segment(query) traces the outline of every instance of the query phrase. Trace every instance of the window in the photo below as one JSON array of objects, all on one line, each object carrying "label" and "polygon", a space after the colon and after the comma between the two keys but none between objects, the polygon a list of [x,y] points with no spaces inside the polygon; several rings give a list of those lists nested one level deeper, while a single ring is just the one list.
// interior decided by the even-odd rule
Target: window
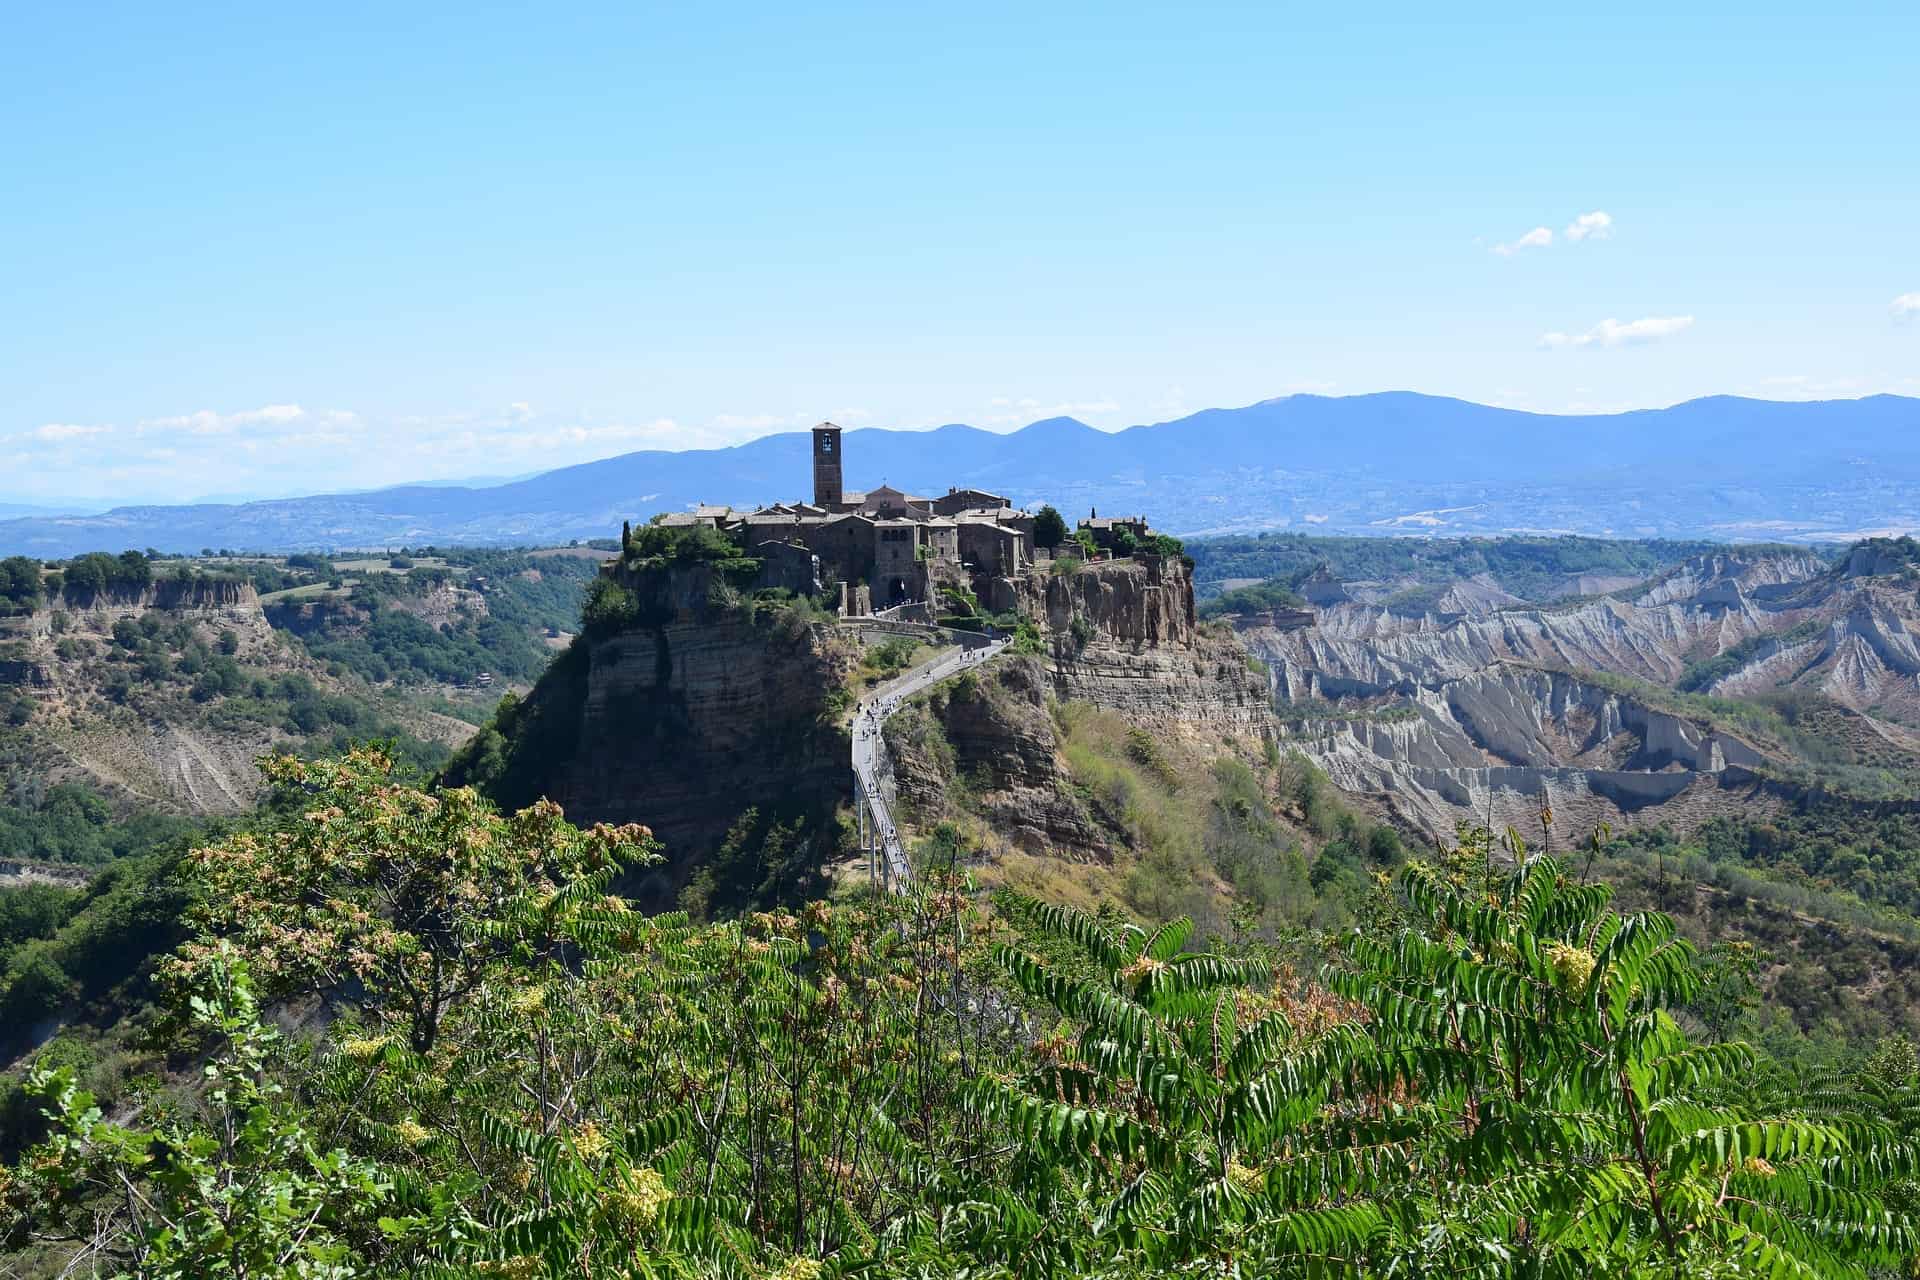
[{"label": "window", "polygon": [[821,448],[820,450],[822,454],[831,454],[833,451],[833,441],[831,437],[822,436],[821,441]]}]

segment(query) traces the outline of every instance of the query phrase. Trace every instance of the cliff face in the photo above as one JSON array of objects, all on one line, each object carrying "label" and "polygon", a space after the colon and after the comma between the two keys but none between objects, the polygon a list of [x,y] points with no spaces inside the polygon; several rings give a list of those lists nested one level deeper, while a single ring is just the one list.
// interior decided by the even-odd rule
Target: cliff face
[{"label": "cliff face", "polygon": [[257,615],[259,599],[250,582],[211,578],[185,579],[164,576],[141,591],[109,591],[76,599],[63,596],[59,607],[70,612],[105,610],[123,612],[145,609],[157,609],[180,612],[237,610]]},{"label": "cliff face", "polygon": [[1045,666],[1033,657],[1004,658],[974,675],[951,682],[890,719],[885,731],[902,818],[921,831],[955,812],[953,788],[965,787],[977,815],[1005,840],[1031,853],[1047,852],[1080,860],[1112,858],[1109,838],[1076,795],[1061,758],[1061,735],[1046,704],[1049,681]]},{"label": "cliff face", "polygon": [[1055,698],[1088,702],[1144,723],[1181,724],[1229,734],[1265,735],[1272,723],[1266,680],[1250,667],[1247,651],[1230,632],[1197,624],[1189,569],[1180,558],[1144,557],[1090,564],[1069,575],[1037,569],[1016,583],[1020,610],[1042,624],[1049,648],[1048,677]]},{"label": "cliff face", "polygon": [[479,784],[504,805],[520,807],[544,795],[560,803],[576,822],[642,822],[663,842],[667,862],[626,887],[652,906],[669,905],[695,872],[720,853],[738,827],[737,844],[756,856],[771,824],[784,824],[810,855],[823,855],[837,839],[832,816],[850,789],[847,745],[834,700],[854,662],[852,645],[826,624],[806,622],[790,611],[709,606],[706,572],[698,568],[657,573],[658,581],[632,581],[649,618],[613,635],[580,637],[550,668],[523,702],[511,703],[448,768],[448,781]]},{"label": "cliff face", "polygon": [[201,815],[242,813],[254,805],[263,791],[256,758],[286,743],[286,733],[253,720],[222,717],[223,700],[192,698],[193,674],[172,670],[163,679],[136,667],[112,635],[122,620],[161,622],[172,637],[158,652],[171,668],[182,628],[209,651],[227,649],[248,678],[298,672],[325,682],[324,673],[303,655],[284,646],[268,624],[252,585],[241,581],[166,577],[141,590],[104,592],[77,599],[63,596],[50,608],[0,622],[0,693],[15,689],[31,698],[32,712],[22,730],[49,780],[79,779],[155,810]]},{"label": "cliff face", "polygon": [[[823,862],[845,840],[833,817],[852,797],[847,738],[839,725],[840,693],[855,662],[855,642],[835,625],[737,603],[735,588],[701,564],[611,574],[633,599],[635,622],[613,636],[579,639],[519,707],[512,707],[449,768],[449,780],[478,782],[510,807],[549,795],[577,821],[644,822],[664,843],[669,861],[634,888],[648,902],[667,902],[709,868],[726,868],[738,888],[740,852],[771,848]],[[1113,832],[1083,801],[1067,766],[1051,702],[1090,703],[1157,730],[1254,751],[1273,731],[1266,687],[1229,631],[1197,626],[1185,561],[1141,559],[1089,565],[1070,575],[1039,571],[995,584],[1003,607],[1018,607],[1040,630],[1042,654],[1005,658],[940,686],[888,724],[895,792],[910,825],[923,831],[957,809],[947,802],[964,789],[968,811],[1014,847],[1085,861],[1111,858]]]},{"label": "cliff face", "polygon": [[1738,736],[1562,673],[1502,664],[1438,687],[1422,689],[1391,718],[1364,715],[1311,720],[1290,730],[1291,738],[1326,770],[1331,781],[1345,791],[1374,797],[1404,820],[1433,836],[1447,836],[1462,817],[1529,831],[1543,806],[1553,809],[1562,831],[1583,835],[1602,821],[1624,828],[1655,812],[1659,820],[1691,825],[1743,805],[1770,808],[1775,802],[1753,771],[1768,764],[1762,751]]},{"label": "cliff face", "polygon": [[1730,552],[1699,556],[1638,587],[1566,607],[1489,608],[1458,613],[1404,614],[1318,584],[1326,603],[1311,626],[1285,629],[1243,618],[1241,638],[1269,664],[1278,698],[1320,704],[1292,733],[1334,780],[1431,833],[1447,834],[1460,819],[1526,826],[1545,800],[1578,827],[1666,822],[1685,827],[1740,804],[1765,810],[1779,799],[1754,773],[1791,757],[1783,745],[1711,732],[1684,716],[1564,671],[1610,673],[1721,696],[1754,696],[1789,690],[1823,695],[1847,709],[1912,719],[1920,714],[1920,600],[1906,574],[1876,573],[1894,562],[1857,553],[1837,571],[1811,555]]},{"label": "cliff face", "polygon": [[1145,558],[1098,562],[1060,575],[1043,566],[1018,579],[1002,579],[995,594],[1038,625],[1044,652],[1034,657],[1009,657],[935,690],[888,723],[887,737],[905,822],[922,832],[950,817],[975,820],[1005,847],[1082,862],[1111,862],[1125,840],[1125,814],[1101,807],[1069,763],[1070,752],[1053,704],[1081,704],[1112,713],[1157,741],[1176,737],[1194,758],[1256,753],[1275,730],[1266,683],[1230,630],[1197,624],[1187,564],[1179,558]]},{"label": "cliff face", "polygon": [[643,822],[663,841],[669,861],[654,874],[654,888],[677,890],[747,809],[816,816],[831,812],[849,784],[846,739],[829,721],[828,698],[852,665],[846,649],[822,627],[722,622],[675,622],[614,637],[592,647],[581,715],[580,752],[549,793],[572,814],[594,820]]}]

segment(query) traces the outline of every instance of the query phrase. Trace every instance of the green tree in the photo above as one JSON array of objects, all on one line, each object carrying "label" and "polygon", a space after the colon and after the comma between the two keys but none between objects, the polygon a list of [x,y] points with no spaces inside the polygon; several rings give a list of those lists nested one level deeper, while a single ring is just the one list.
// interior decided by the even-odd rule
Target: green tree
[{"label": "green tree", "polygon": [[[1000,947],[995,957],[1019,991],[1070,1020],[1048,1043],[1037,1066],[1016,1081],[982,1080],[974,1101],[990,1124],[1024,1145],[1009,1190],[975,1245],[1018,1274],[1175,1274],[1197,1267],[1216,1274],[1266,1275],[1342,1269],[1359,1274],[1388,1223],[1390,1182],[1355,1179],[1354,1139],[1390,1137],[1343,1106],[1339,1063],[1359,1042],[1351,1035],[1317,1035],[1325,1015],[1284,1000],[1266,963],[1185,952],[1194,925],[1184,918],[1148,932],[1130,924],[1116,928],[1070,908],[1024,903],[1044,933],[1076,945],[1095,963],[1095,978],[1071,977],[1016,947]],[[1025,1234],[1032,1221],[1049,1224],[1040,1237]]]},{"label": "green tree", "polygon": [[153,581],[152,565],[147,556],[137,550],[128,549],[117,558],[117,567],[112,573],[112,583],[116,588],[129,592],[144,591]]},{"label": "green tree", "polygon": [[0,559],[0,612],[30,612],[39,606],[43,598],[42,569],[39,561],[24,556],[15,556]]},{"label": "green tree", "polygon": [[1035,517],[1034,538],[1036,545],[1050,549],[1059,547],[1068,537],[1069,532],[1064,518],[1059,511],[1050,505],[1043,505]]},{"label": "green tree", "polygon": [[278,1032],[263,1023],[245,965],[229,947],[211,951],[194,981],[193,1027],[220,1046],[203,1072],[204,1118],[158,1115],[152,1129],[108,1122],[91,1094],[78,1087],[70,1070],[35,1070],[28,1083],[50,1101],[53,1136],[21,1163],[22,1176],[4,1188],[0,1217],[7,1237],[61,1240],[99,1250],[120,1273],[146,1280],[206,1280],[210,1277],[335,1278],[360,1274],[344,1236],[369,1218],[391,1190],[391,1180],[378,1166],[332,1146],[307,1127],[299,1109],[267,1075],[278,1045]]},{"label": "green tree", "polygon": [[1371,1043],[1341,1071],[1407,1121],[1397,1152],[1431,1177],[1409,1182],[1394,1253],[1411,1273],[1606,1276],[1734,1274],[1862,1274],[1866,1266],[1898,1266],[1913,1247],[1912,1223],[1879,1198],[1913,1169],[1914,1151],[1874,1124],[1775,1109],[1748,1087],[1756,1055],[1741,1043],[1692,1044],[1669,1012],[1698,996],[1701,980],[1693,952],[1664,914],[1614,914],[1605,885],[1577,885],[1554,859],[1528,859],[1511,837],[1520,865],[1493,875],[1478,840],[1442,867],[1411,863],[1398,880],[1404,915],[1397,930],[1349,935],[1331,987],[1366,1011]]},{"label": "green tree", "polygon": [[[600,826],[582,832],[565,822],[558,807],[545,800],[506,818],[468,787],[422,792],[395,777],[395,762],[379,748],[365,746],[336,761],[305,762],[286,755],[263,762],[263,772],[299,815],[272,830],[244,832],[188,855],[199,892],[191,918],[206,934],[235,939],[272,995],[354,988],[382,1018],[397,1019],[417,1052],[432,1048],[447,1010],[481,983],[521,941],[498,927],[523,899],[602,887],[621,867],[657,856],[646,828]],[[191,971],[202,943],[188,948],[183,962]]]},{"label": "green tree", "polygon": [[625,586],[602,576],[590,584],[581,614],[582,632],[591,638],[599,639],[618,634],[634,626],[639,621],[639,604],[632,592]]},{"label": "green tree", "polygon": [[116,563],[112,557],[95,552],[70,560],[63,568],[64,594],[71,599],[86,600],[104,594],[109,588],[116,570]]}]

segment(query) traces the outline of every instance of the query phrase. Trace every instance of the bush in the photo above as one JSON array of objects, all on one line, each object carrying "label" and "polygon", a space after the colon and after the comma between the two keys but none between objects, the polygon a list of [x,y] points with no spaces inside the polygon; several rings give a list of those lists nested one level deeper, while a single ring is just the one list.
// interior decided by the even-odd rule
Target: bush
[{"label": "bush", "polygon": [[591,638],[602,639],[629,629],[639,621],[639,603],[630,590],[609,578],[595,579],[589,588],[581,616],[582,631]]},{"label": "bush", "polygon": [[868,656],[871,663],[885,674],[891,676],[905,669],[910,663],[919,645],[912,637],[898,636],[889,639],[872,649]]},{"label": "bush", "polygon": [[36,941],[23,947],[12,957],[0,994],[0,1025],[25,1031],[62,1010],[79,996],[79,986],[62,968],[45,943]]}]

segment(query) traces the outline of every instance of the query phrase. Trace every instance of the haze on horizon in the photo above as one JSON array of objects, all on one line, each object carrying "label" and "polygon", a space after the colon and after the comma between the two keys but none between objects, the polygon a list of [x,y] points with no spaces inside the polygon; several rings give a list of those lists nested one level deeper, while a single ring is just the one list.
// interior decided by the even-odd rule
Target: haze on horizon
[{"label": "haze on horizon", "polygon": [[0,60],[0,114],[15,191],[1,207],[0,502],[179,501],[514,475],[639,449],[723,446],[830,417],[850,428],[965,423],[1001,431],[1061,413],[1109,429],[1303,391],[1340,395],[1401,388],[1544,412],[1606,412],[1723,393],[1782,399],[1920,393],[1920,170],[1909,162],[1920,116],[1910,68],[1920,12],[1872,4],[1776,15],[1711,4],[1685,14],[1552,11],[1517,22],[1391,5],[1366,27],[1264,5],[1114,9],[1091,15],[994,5],[937,16],[850,4],[806,13],[770,6],[702,14],[611,6],[512,18],[444,7],[329,12],[325,21],[129,7],[108,17],[43,6],[18,13]]}]

